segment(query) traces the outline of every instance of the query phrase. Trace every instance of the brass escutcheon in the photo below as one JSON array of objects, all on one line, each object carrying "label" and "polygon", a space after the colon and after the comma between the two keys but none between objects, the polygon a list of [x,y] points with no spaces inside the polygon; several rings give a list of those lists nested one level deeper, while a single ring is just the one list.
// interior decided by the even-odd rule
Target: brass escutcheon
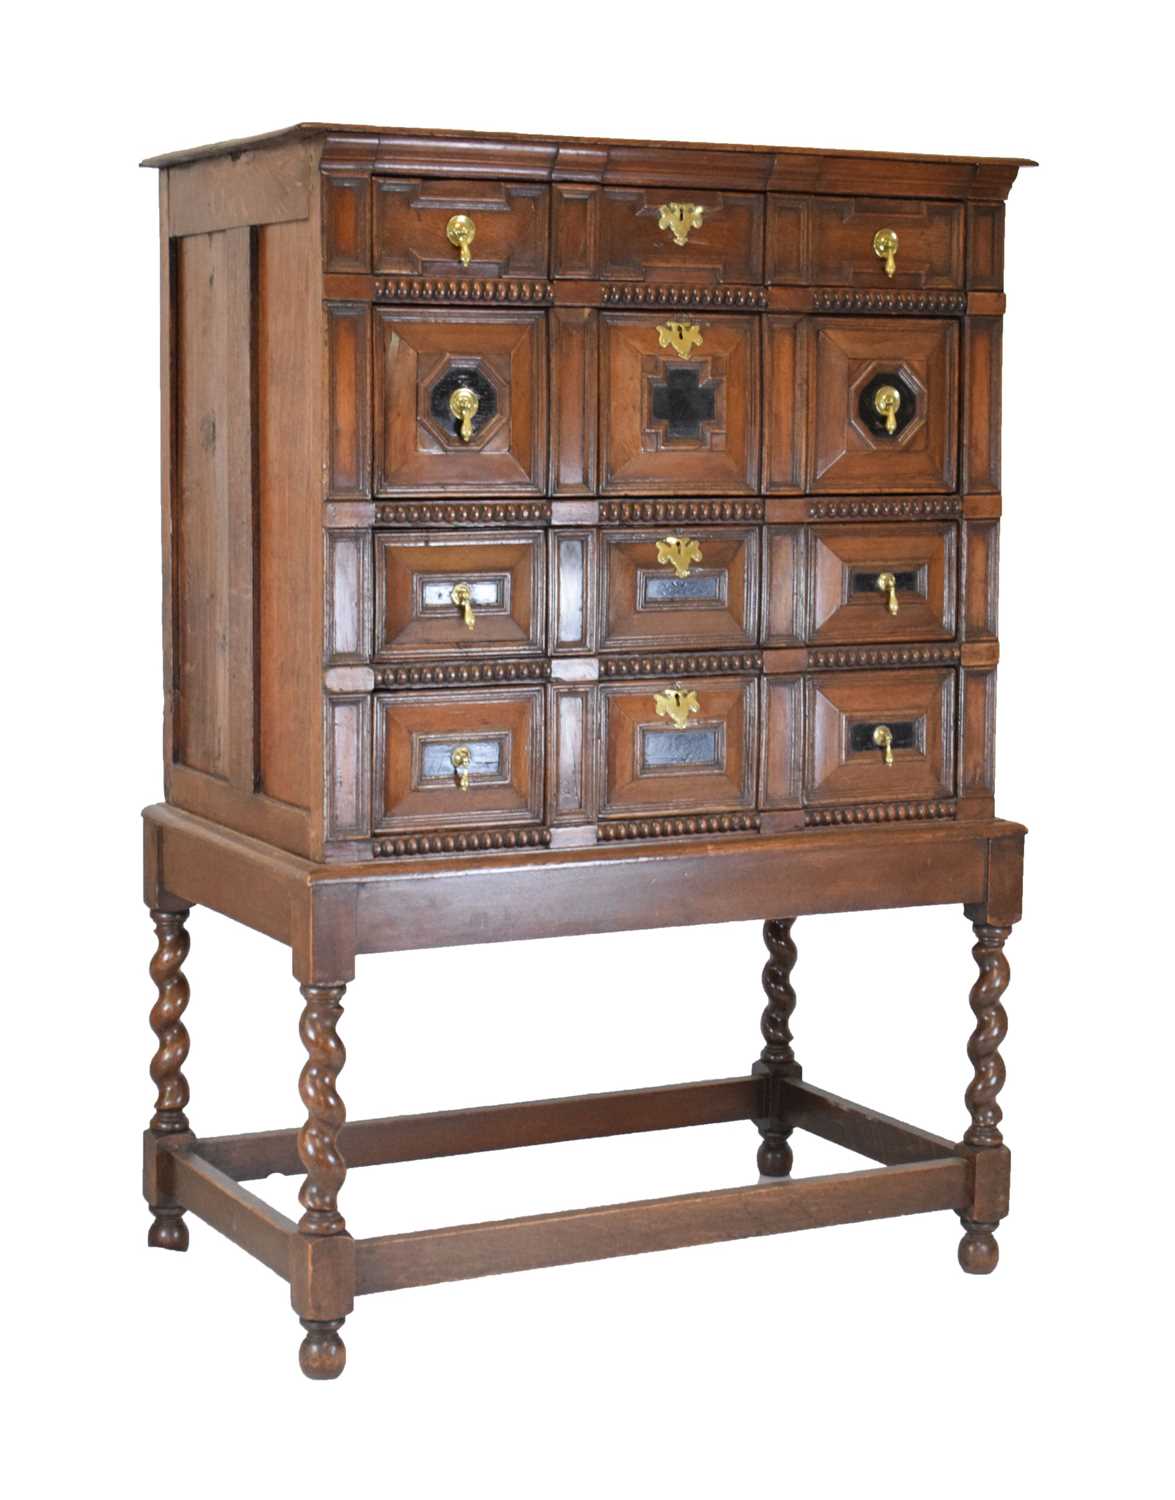
[{"label": "brass escutcheon", "polygon": [[875,234],[873,240],[873,249],[876,256],[885,261],[885,274],[892,279],[896,271],[896,257],[898,250],[899,242],[897,233],[891,229],[879,229]]},{"label": "brass escutcheon", "polygon": [[451,753],[450,760],[456,774],[459,791],[466,792],[470,790],[470,777],[469,768],[472,758],[470,749],[466,746],[462,745],[454,748]]},{"label": "brass escutcheon", "polygon": [[877,589],[887,595],[887,606],[890,614],[896,616],[899,612],[899,603],[896,590],[896,576],[891,572],[879,572],[876,583]]},{"label": "brass escutcheon", "polygon": [[654,695],[655,708],[658,716],[670,718],[676,729],[685,729],[690,714],[698,714],[700,707],[696,691],[673,688],[663,692],[659,692]]},{"label": "brass escutcheon", "polygon": [[450,218],[446,226],[446,237],[451,244],[458,248],[461,266],[469,266],[471,258],[470,247],[475,237],[476,231],[472,218],[460,212]]},{"label": "brass escutcheon", "polygon": [[703,559],[699,543],[695,540],[684,537],[669,536],[656,543],[658,564],[671,564],[678,579],[690,576],[690,562],[701,563]]},{"label": "brass escutcheon", "polygon": [[893,436],[897,430],[897,416],[901,403],[901,393],[895,386],[885,385],[878,388],[874,396],[874,407],[878,414],[885,418],[885,432]]},{"label": "brass escutcheon", "polygon": [[877,725],[873,732],[872,738],[875,745],[884,750],[884,764],[888,767],[894,766],[894,758],[892,745],[893,739],[893,730],[887,725]]},{"label": "brass escutcheon", "polygon": [[698,326],[686,321],[673,320],[657,326],[660,348],[672,347],[682,359],[688,359],[693,347],[703,344],[703,337]]},{"label": "brass escutcheon", "polygon": [[671,231],[675,244],[681,247],[685,246],[691,229],[701,229],[703,221],[704,207],[690,203],[669,202],[660,205],[658,229]]},{"label": "brass escutcheon", "polygon": [[459,386],[453,391],[449,401],[449,407],[452,415],[460,421],[459,435],[462,441],[467,443],[471,440],[473,433],[472,421],[479,407],[479,398],[473,390],[466,386]]},{"label": "brass escutcheon", "polygon": [[476,618],[472,602],[472,588],[467,582],[457,582],[451,589],[450,596],[452,603],[462,612],[466,628],[471,631],[475,628]]}]

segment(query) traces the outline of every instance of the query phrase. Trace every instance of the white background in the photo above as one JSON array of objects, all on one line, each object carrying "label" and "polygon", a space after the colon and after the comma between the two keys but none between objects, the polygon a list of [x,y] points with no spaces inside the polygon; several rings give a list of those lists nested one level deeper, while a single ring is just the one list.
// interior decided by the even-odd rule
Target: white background
[{"label": "white background", "polygon": [[[1171,512],[1170,161],[1157,6],[895,5],[401,6],[62,6],[7,26],[5,300],[6,902],[4,1345],[18,1422],[5,1462],[13,1494],[238,1495],[249,1493],[596,1495],[883,1495],[1158,1494],[1166,1355],[1169,1012],[1171,673],[1165,638],[1175,584]],[[1030,824],[1025,920],[1012,936],[1005,1125],[1016,1163],[998,1273],[969,1279],[955,1265],[956,1219],[938,1214],[365,1298],[346,1326],[349,1366],[340,1382],[313,1386],[297,1372],[298,1327],[280,1280],[195,1220],[186,1257],[146,1251],[138,1135],[150,1112],[149,925],[140,903],[139,806],[160,797],[156,181],[140,157],[301,120],[1036,156],[1013,189],[1008,211],[999,811]],[[758,1050],[762,949],[756,924],[364,959],[347,1001],[343,1093],[353,1118],[742,1073]],[[811,1080],[950,1136],[963,1129],[971,933],[959,909],[802,919],[795,1045]],[[363,1235],[754,1181],[754,1128],[731,1126],[355,1172],[342,1200],[353,1231]],[[202,1134],[298,1123],[298,995],[284,948],[200,910],[192,917],[191,1119]],[[797,1135],[797,1173],[841,1169],[849,1157]],[[274,1179],[263,1190],[289,1213],[297,1181]]]}]

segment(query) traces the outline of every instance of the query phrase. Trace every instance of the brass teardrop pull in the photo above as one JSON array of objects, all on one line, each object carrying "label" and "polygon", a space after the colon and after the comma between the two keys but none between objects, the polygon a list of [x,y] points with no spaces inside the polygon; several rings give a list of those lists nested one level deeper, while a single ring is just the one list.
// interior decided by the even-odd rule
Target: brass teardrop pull
[{"label": "brass teardrop pull", "polygon": [[884,751],[884,764],[888,767],[893,767],[894,763],[893,747],[893,731],[888,725],[880,724],[874,730],[872,735],[873,743]]},{"label": "brass teardrop pull", "polygon": [[873,239],[873,249],[876,256],[885,262],[885,274],[892,279],[896,272],[896,257],[898,250],[899,242],[897,233],[891,229],[885,228],[877,231]]},{"label": "brass teardrop pull", "polygon": [[896,576],[891,572],[886,571],[878,574],[876,585],[877,589],[887,595],[887,605],[889,613],[894,616],[899,614],[899,603],[896,590]]},{"label": "brass teardrop pull", "polygon": [[901,393],[895,386],[884,385],[878,388],[874,396],[874,407],[877,413],[885,419],[885,431],[889,436],[897,433],[897,416],[901,403]]},{"label": "brass teardrop pull", "polygon": [[468,792],[470,788],[470,768],[472,757],[471,752],[468,746],[461,745],[454,748],[450,755],[450,760],[456,774],[458,789],[463,792]]},{"label": "brass teardrop pull", "polygon": [[461,265],[466,267],[470,264],[471,256],[470,247],[475,237],[475,224],[470,216],[459,213],[450,218],[446,226],[446,237],[451,244],[458,248]]},{"label": "brass teardrop pull", "polygon": [[464,622],[467,629],[471,631],[475,628],[476,618],[472,600],[472,588],[467,582],[459,582],[454,584],[450,592],[450,599],[455,606],[462,611]]},{"label": "brass teardrop pull", "polygon": [[459,434],[462,441],[468,443],[473,435],[473,419],[479,408],[479,399],[475,391],[466,386],[459,386],[453,391],[449,401],[450,412],[460,423]]}]

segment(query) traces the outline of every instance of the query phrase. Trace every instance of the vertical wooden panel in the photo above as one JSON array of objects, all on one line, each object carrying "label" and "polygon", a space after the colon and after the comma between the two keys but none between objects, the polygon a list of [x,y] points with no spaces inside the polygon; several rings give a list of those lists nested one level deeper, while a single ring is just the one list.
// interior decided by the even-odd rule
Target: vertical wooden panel
[{"label": "vertical wooden panel", "polygon": [[990,798],[994,792],[994,764],[996,673],[992,668],[963,670],[960,674],[960,709],[959,798],[973,798],[978,795]]},{"label": "vertical wooden panel", "polygon": [[763,699],[760,804],[764,809],[797,808],[802,802],[803,714],[803,680],[798,676],[785,677],[763,677],[761,685]]},{"label": "vertical wooden panel", "polygon": [[598,331],[596,312],[586,308],[564,308],[550,311],[551,469],[553,493],[560,495],[590,495],[596,492]]},{"label": "vertical wooden panel", "polygon": [[807,284],[810,280],[810,242],[811,198],[774,193],[768,195],[766,238],[766,279],[769,284]]},{"label": "vertical wooden panel", "polygon": [[807,324],[798,317],[782,316],[765,319],[766,400],[764,469],[766,493],[798,492],[804,489],[808,364],[806,352]]},{"label": "vertical wooden panel", "polygon": [[553,686],[548,689],[548,764],[547,819],[553,825],[593,822],[596,816],[595,772],[596,768],[595,744],[598,691],[595,685]]},{"label": "vertical wooden panel", "polygon": [[998,632],[998,551],[999,523],[995,521],[968,521],[964,527],[964,586],[963,639],[969,641],[995,638]]},{"label": "vertical wooden panel", "polygon": [[975,202],[967,204],[967,288],[979,290],[1001,290],[1003,285],[1005,204]]},{"label": "vertical wooden panel", "polygon": [[371,495],[371,329],[369,304],[355,303],[330,303],[326,304],[329,369],[328,494],[331,499],[365,499]]},{"label": "vertical wooden panel", "polygon": [[575,184],[554,184],[552,190],[553,227],[552,240],[552,277],[590,277],[596,273],[598,255],[600,187]]},{"label": "vertical wooden panel", "polygon": [[255,423],[256,413],[255,230],[248,226],[225,231],[226,281],[225,313],[232,350],[225,374],[228,424],[229,674],[228,774],[233,785],[249,794],[255,789],[257,762],[256,621],[257,532]]},{"label": "vertical wooden panel", "polygon": [[806,534],[804,526],[768,527],[765,532],[763,595],[763,644],[774,647],[798,645],[806,638],[804,568]]},{"label": "vertical wooden panel", "polygon": [[365,694],[333,695],[326,699],[327,717],[326,736],[328,801],[326,822],[328,838],[358,838],[370,835],[370,787],[372,698]]},{"label": "vertical wooden panel", "polygon": [[327,530],[324,537],[325,638],[324,643],[324,663],[328,666],[366,663],[371,660],[373,629],[373,578],[371,534],[365,528]]},{"label": "vertical wooden panel", "polygon": [[176,430],[178,377],[178,243],[169,235],[169,171],[162,170],[159,181],[161,337],[160,342],[162,547],[162,608],[164,676],[164,774],[165,796],[171,796],[172,767],[178,754],[175,712],[178,690],[179,661],[177,604],[178,600],[177,577],[179,504],[176,483]]},{"label": "vertical wooden panel", "polygon": [[597,555],[596,533],[592,530],[569,530],[554,528],[550,533],[550,648],[552,652],[578,652],[590,654],[596,649],[596,612],[595,608]]},{"label": "vertical wooden panel", "polygon": [[371,178],[366,175],[327,173],[321,177],[323,215],[322,230],[324,271],[329,272],[366,272],[371,270]]},{"label": "vertical wooden panel", "polygon": [[966,493],[997,493],[1000,488],[1000,429],[1001,413],[1000,390],[1002,341],[1002,318],[969,317],[965,320],[964,363],[965,380],[963,434],[963,486]]}]

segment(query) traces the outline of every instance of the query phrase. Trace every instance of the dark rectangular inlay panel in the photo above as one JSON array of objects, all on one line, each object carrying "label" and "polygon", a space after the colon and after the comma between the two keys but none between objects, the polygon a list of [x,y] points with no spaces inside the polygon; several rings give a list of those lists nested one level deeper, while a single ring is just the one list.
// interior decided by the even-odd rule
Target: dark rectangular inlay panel
[{"label": "dark rectangular inlay panel", "polygon": [[726,605],[726,571],[721,569],[707,570],[691,570],[689,576],[682,578],[670,573],[641,572],[641,607],[660,604],[673,605],[682,603],[712,604],[720,607]]},{"label": "dark rectangular inlay panel", "polygon": [[467,769],[471,778],[478,776],[499,777],[502,772],[503,748],[501,739],[465,740],[454,738],[450,740],[431,740],[424,743],[421,754],[421,780],[453,782],[457,774],[451,760],[452,753],[459,745],[469,749],[471,759]]},{"label": "dark rectangular inlay panel", "polygon": [[915,721],[895,721],[878,720],[874,722],[853,724],[850,730],[849,749],[854,752],[875,751],[879,749],[873,739],[874,732],[882,723],[887,724],[893,734],[892,749],[919,749],[916,732],[917,726]]},{"label": "dark rectangular inlay panel", "polygon": [[[854,593],[878,592],[878,579],[882,570],[872,571],[853,571],[851,578],[851,586]],[[921,570],[911,569],[893,573],[896,590],[909,593],[919,592],[919,574]]]},{"label": "dark rectangular inlay panel", "polygon": [[679,730],[675,729],[643,728],[641,735],[641,771],[705,769],[721,769],[723,762],[723,725],[716,724]]}]

